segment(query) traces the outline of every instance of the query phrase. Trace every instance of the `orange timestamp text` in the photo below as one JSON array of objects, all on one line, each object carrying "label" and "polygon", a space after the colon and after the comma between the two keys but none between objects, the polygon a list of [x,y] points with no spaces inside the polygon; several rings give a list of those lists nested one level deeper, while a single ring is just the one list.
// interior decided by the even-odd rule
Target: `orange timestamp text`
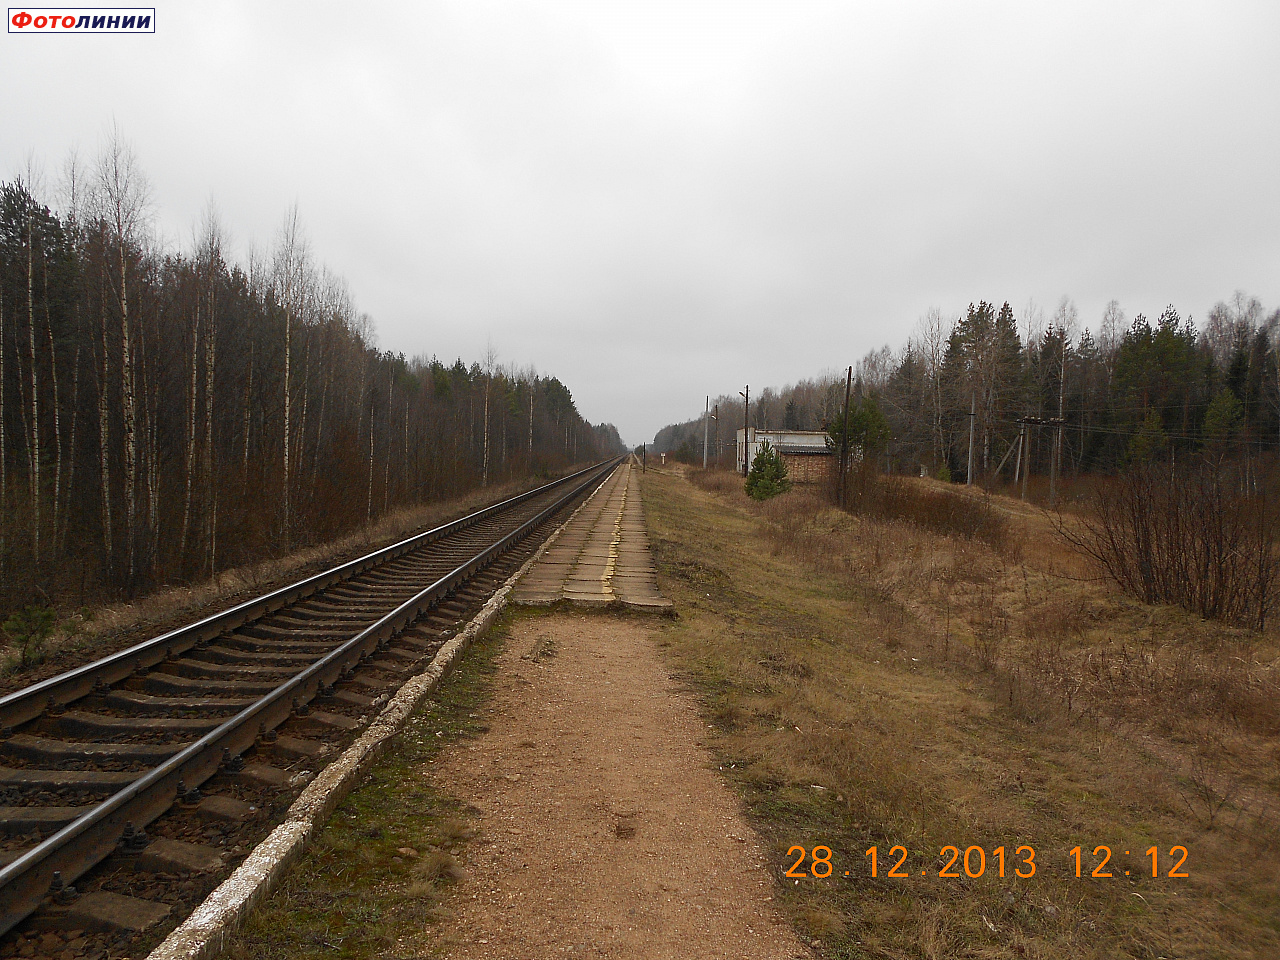
[{"label": "orange timestamp text", "polygon": [[[882,861],[878,845],[867,849],[858,869],[839,870],[832,848],[823,844],[809,848],[791,845],[786,856],[794,859],[783,875],[792,879],[809,878],[826,879],[834,876],[908,879],[912,876],[934,876],[947,879],[978,878],[989,875],[1027,879],[1036,876],[1039,866],[1036,850],[1031,845],[1023,844],[1009,850],[1003,845],[989,849],[976,844],[961,848],[954,845],[942,846],[932,867],[926,862],[917,874],[906,846],[893,845]],[[1079,878],[1107,879],[1119,876],[1148,875],[1146,863],[1139,872],[1113,863],[1113,849],[1106,845],[1097,845],[1087,854],[1087,847],[1075,846],[1066,857],[1067,875]],[[1145,850],[1144,859],[1149,859],[1149,876],[1153,878],[1169,878],[1189,878],[1186,866],[1190,854],[1185,846],[1174,845],[1164,857],[1156,845]]]}]

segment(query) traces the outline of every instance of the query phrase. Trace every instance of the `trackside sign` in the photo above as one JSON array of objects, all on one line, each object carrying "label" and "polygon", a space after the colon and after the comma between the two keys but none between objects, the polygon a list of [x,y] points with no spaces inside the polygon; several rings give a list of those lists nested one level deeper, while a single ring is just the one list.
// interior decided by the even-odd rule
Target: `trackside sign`
[{"label": "trackside sign", "polygon": [[105,7],[83,8],[42,8],[29,7],[25,8],[8,8],[7,25],[9,33],[53,34],[94,33],[155,33],[155,8],[123,8]]}]

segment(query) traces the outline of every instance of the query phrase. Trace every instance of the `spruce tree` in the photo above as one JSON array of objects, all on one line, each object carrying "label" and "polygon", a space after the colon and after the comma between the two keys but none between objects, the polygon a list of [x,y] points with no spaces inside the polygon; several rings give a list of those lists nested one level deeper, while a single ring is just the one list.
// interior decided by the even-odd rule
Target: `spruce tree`
[{"label": "spruce tree", "polygon": [[746,492],[753,498],[762,501],[788,491],[791,487],[786,466],[779,452],[768,441],[763,441],[758,452],[754,458],[745,485]]}]

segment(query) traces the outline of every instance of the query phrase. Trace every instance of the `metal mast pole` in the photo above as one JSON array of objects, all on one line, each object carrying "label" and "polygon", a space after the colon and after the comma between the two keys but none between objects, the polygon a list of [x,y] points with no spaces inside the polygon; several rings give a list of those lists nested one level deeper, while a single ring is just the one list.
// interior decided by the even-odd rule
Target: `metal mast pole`
[{"label": "metal mast pole", "polygon": [[706,471],[708,463],[708,450],[710,413],[709,394],[706,399],[706,405],[704,413],[704,436],[702,460],[702,467]]}]

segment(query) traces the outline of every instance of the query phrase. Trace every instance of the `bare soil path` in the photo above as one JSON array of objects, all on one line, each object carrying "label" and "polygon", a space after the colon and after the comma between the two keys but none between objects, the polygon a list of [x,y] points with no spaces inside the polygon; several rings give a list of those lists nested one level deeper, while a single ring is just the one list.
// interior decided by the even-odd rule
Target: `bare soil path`
[{"label": "bare soil path", "polygon": [[475,809],[478,835],[468,846],[465,873],[446,902],[452,916],[439,929],[423,931],[423,952],[436,949],[456,958],[534,958],[560,956],[648,958],[792,958],[812,956],[773,908],[771,880],[757,838],[742,817],[736,800],[716,773],[694,701],[669,676],[660,659],[651,627],[640,621],[612,615],[556,613],[518,618],[500,661],[486,734],[421,771],[431,784]]}]

